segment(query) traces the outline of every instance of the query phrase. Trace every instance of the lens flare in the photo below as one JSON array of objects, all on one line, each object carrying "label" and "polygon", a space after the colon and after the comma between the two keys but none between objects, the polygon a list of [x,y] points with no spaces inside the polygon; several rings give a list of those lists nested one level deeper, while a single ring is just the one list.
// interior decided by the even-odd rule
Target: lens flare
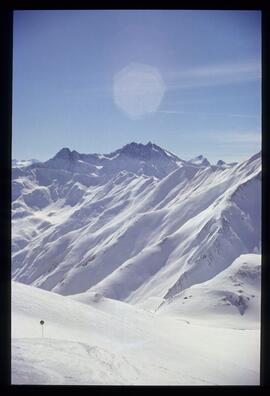
[{"label": "lens flare", "polygon": [[114,82],[114,87],[113,91],[115,104],[131,118],[136,119],[142,118],[142,116],[148,113],[154,113],[158,108],[162,100],[165,90],[165,85],[161,76],[157,69],[149,65],[137,63],[131,63],[115,75]]}]

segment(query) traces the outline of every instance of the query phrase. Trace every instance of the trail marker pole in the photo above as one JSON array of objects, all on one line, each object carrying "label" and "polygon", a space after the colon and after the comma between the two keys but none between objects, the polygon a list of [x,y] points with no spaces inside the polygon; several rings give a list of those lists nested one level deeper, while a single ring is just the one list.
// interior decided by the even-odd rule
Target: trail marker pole
[{"label": "trail marker pole", "polygon": [[44,326],[44,322],[42,319],[40,322],[42,330],[42,338],[44,338],[44,329],[43,324]]}]

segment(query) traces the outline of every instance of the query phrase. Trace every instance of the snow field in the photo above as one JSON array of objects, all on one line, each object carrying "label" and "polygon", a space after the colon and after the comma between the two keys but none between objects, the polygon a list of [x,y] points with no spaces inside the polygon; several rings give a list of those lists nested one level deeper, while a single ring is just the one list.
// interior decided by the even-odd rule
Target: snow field
[{"label": "snow field", "polygon": [[[151,313],[125,303],[111,300],[94,294],[68,297],[14,282],[12,286],[12,384],[111,384],[166,385],[259,384],[259,330],[242,330],[208,327],[204,325],[188,323],[180,318],[166,317]],[[45,337],[41,339],[41,327],[39,322],[42,318],[45,322]]]}]

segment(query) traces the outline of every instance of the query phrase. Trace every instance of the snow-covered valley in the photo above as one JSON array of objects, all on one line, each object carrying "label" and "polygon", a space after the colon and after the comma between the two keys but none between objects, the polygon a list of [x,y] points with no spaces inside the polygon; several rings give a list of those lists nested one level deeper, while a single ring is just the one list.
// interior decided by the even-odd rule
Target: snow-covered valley
[{"label": "snow-covered valley", "polygon": [[[261,158],[259,153],[239,164],[225,164],[222,160],[213,166],[202,156],[186,161],[150,142],[146,145],[132,143],[110,154],[80,154],[65,148],[48,161],[13,168],[12,197],[12,310],[12,383],[99,384],[180,384],[184,385],[235,384],[259,384],[260,328],[260,263],[261,225]],[[45,320],[45,337],[41,338],[40,319]]]}]

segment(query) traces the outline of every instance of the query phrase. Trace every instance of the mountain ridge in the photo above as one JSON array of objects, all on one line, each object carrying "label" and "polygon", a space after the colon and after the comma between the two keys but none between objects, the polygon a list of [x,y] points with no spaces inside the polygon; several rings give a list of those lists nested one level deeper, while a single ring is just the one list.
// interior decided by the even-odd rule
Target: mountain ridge
[{"label": "mountain ridge", "polygon": [[[133,141],[126,144],[121,148],[106,154],[102,154],[94,153],[90,154],[80,153],[76,150],[72,150],[68,147],[61,148],[53,157],[46,161],[32,160],[24,160],[20,161],[16,160],[12,160],[12,167],[26,167],[30,166],[31,168],[40,167],[40,168],[47,167],[57,168],[58,167],[62,167],[67,170],[74,171],[84,171],[87,169],[86,164],[90,167],[89,169],[93,171],[97,169],[91,167],[99,166],[97,167],[103,166],[106,162],[117,159],[124,158],[126,161],[126,157],[140,159],[149,162],[153,159],[160,159],[160,158],[174,162],[179,165],[190,163],[196,166],[212,166],[208,159],[201,154],[196,157],[189,160],[180,159],[178,156],[166,149],[161,147],[150,141],[147,144],[137,143]],[[236,165],[236,162],[228,163],[222,160],[218,160],[216,166],[222,167],[230,167]],[[84,163],[84,168],[83,165],[73,167],[76,162]],[[65,161],[72,163],[73,166],[67,164]]]},{"label": "mountain ridge", "polygon": [[123,170],[130,171],[138,175],[146,174],[147,175],[162,178],[185,162],[170,152],[150,142],[145,145],[138,143],[132,142],[108,154],[81,154],[74,150],[65,147],[60,150],[50,159],[36,166],[31,164],[31,170],[37,167],[42,168],[61,169],[72,172],[83,174],[87,172],[89,176],[96,177],[107,178]]},{"label": "mountain ridge", "polygon": [[[56,156],[44,163],[14,170],[12,188],[13,199],[12,208],[13,219],[12,226],[13,235],[12,246],[12,279],[63,294],[74,294],[92,290],[109,297],[136,304],[154,298],[170,298],[194,284],[207,281],[229,266],[241,254],[260,252],[260,153],[232,167],[198,165],[172,157],[163,150],[162,155],[155,145],[150,142],[146,145],[129,144],[110,154],[110,158],[97,158],[98,154],[89,155],[92,163],[81,160],[88,154],[80,154],[67,148],[60,150]],[[146,156],[143,168],[140,162],[145,152],[153,150],[153,157]],[[104,163],[99,165],[93,163],[93,158]],[[156,155],[163,160],[156,161]]]}]

